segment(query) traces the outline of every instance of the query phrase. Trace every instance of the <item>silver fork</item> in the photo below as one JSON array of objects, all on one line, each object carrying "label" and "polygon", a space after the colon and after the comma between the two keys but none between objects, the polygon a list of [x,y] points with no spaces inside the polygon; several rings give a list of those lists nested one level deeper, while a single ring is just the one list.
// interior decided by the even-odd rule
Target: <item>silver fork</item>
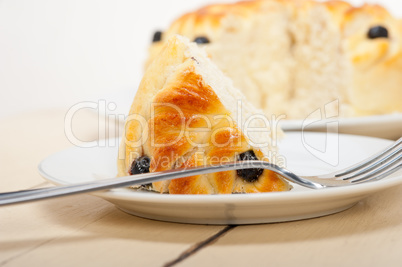
[{"label": "silver fork", "polygon": [[255,160],[226,163],[221,165],[171,170],[161,172],[141,174],[116,178],[103,179],[84,183],[69,185],[11,192],[0,193],[0,206],[32,201],[49,198],[109,189],[114,188],[145,184],[160,181],[185,177],[222,171],[257,168],[261,168],[273,171],[282,176],[289,181],[312,189],[321,189],[331,187],[348,186],[382,179],[388,176],[402,168],[402,137],[400,139],[379,153],[355,165],[345,169],[324,175],[314,176],[299,176],[286,169],[264,161],[255,161]]}]

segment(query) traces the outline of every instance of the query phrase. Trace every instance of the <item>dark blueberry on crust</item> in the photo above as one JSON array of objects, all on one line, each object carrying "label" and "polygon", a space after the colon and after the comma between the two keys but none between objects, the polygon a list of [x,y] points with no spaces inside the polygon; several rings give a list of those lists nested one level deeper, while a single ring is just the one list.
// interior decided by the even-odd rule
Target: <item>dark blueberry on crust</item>
[{"label": "dark blueberry on crust", "polygon": [[[133,161],[130,171],[130,175],[140,174],[149,172],[150,162],[150,158],[147,156],[142,156]],[[143,186],[149,186],[153,184],[151,184],[146,184]]]},{"label": "dark blueberry on crust", "polygon": [[200,44],[205,44],[210,43],[209,39],[207,37],[199,36],[201,37],[196,37],[194,40],[195,43]]},{"label": "dark blueberry on crust", "polygon": [[375,26],[370,28],[367,35],[369,39],[382,38],[388,38],[389,35],[388,32],[387,28],[384,27],[379,25],[380,26]]},{"label": "dark blueberry on crust", "polygon": [[[263,172],[264,169],[256,168],[252,168],[254,169],[243,169],[237,170],[237,175],[244,179],[245,181],[250,182],[255,182],[260,176]],[[250,160],[258,160],[253,150],[249,150],[239,155],[238,158],[239,161]]]},{"label": "dark blueberry on crust", "polygon": [[157,42],[161,41],[162,36],[162,32],[160,31],[156,31],[153,36],[152,42]]},{"label": "dark blueberry on crust", "polygon": [[130,173],[131,175],[138,174],[147,173],[149,172],[150,162],[150,158],[147,156],[142,156],[133,161],[132,165],[131,166]]}]

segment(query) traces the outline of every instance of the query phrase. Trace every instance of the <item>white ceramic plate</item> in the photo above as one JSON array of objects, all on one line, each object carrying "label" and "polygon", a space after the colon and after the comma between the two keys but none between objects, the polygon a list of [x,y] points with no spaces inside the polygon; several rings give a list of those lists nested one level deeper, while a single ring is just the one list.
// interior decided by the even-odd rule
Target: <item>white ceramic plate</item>
[{"label": "white ceramic plate", "polygon": [[[140,191],[124,188],[100,192],[94,194],[113,203],[122,210],[134,215],[158,220],[187,223],[206,224],[246,224],[279,222],[311,218],[330,214],[347,209],[371,194],[402,183],[402,173],[400,172],[383,180],[341,188],[335,188],[316,190],[309,189],[294,185],[294,189],[288,192],[248,194],[216,195],[171,195]],[[288,169],[302,175],[325,173],[351,165],[382,149],[392,142],[388,140],[349,135],[338,135],[309,132],[303,133],[295,132],[287,134],[280,144],[282,154],[286,160]],[[107,147],[79,148],[75,147],[55,154],[42,161],[39,167],[41,175],[48,180],[56,184],[72,184],[97,179],[114,177],[116,173],[117,140],[108,140]]]},{"label": "white ceramic plate", "polygon": [[286,120],[280,121],[280,125],[284,131],[317,131],[321,132],[334,131],[341,133],[360,135],[390,139],[395,140],[402,136],[402,113],[395,113],[393,114],[370,116],[348,118],[335,118],[320,120]]}]

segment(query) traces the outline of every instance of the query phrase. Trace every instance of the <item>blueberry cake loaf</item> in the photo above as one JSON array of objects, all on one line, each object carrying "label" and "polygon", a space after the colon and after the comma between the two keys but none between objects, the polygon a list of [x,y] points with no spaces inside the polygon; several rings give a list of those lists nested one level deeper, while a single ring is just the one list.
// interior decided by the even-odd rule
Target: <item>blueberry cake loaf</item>
[{"label": "blueberry cake loaf", "polygon": [[[271,145],[273,132],[261,118],[262,113],[248,102],[240,91],[234,88],[231,83],[196,44],[183,37],[173,35],[165,44],[158,55],[148,68],[141,82],[125,124],[125,132],[119,148],[118,170],[120,176],[215,164],[239,160],[262,160],[273,161],[275,147]],[[289,190],[290,186],[284,179],[273,172],[257,168],[244,170],[220,172],[152,183],[149,188],[157,192],[175,194],[218,194],[284,191]],[[247,131],[247,128],[259,128],[259,131]]]},{"label": "blueberry cake loaf", "polygon": [[[318,2],[307,0],[254,0],[228,4],[220,4],[210,5],[182,16],[163,32],[155,34],[153,43],[150,48],[149,62],[151,62],[169,37],[175,34],[183,35],[203,46],[211,60],[228,76],[233,80],[235,86],[243,91],[249,101],[258,108],[263,109],[266,114],[285,114],[288,119],[300,119],[305,118],[318,109],[342,116],[354,116],[402,112],[402,41],[402,23],[380,6],[367,4],[360,7],[354,7],[343,1]],[[328,105],[334,101],[340,105]]]}]

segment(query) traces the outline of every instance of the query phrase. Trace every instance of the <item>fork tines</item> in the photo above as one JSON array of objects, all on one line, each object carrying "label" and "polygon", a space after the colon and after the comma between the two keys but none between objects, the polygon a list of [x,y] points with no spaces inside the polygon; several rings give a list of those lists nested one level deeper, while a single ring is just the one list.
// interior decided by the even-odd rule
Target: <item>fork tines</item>
[{"label": "fork tines", "polygon": [[365,161],[358,164],[352,167],[342,171],[334,176],[343,180],[348,180],[352,183],[356,183],[371,180],[377,179],[381,179],[397,171],[402,168],[402,137],[386,149],[378,154],[376,154]]}]

